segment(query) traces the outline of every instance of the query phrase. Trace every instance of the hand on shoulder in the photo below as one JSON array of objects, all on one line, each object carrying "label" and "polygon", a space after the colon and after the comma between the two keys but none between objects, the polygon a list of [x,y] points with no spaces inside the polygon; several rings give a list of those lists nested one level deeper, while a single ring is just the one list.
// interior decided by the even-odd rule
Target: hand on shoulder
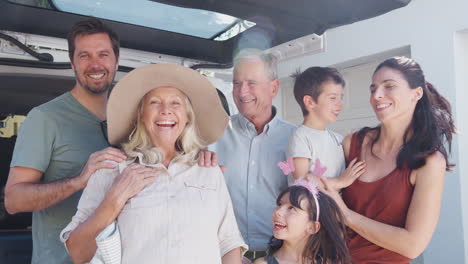
[{"label": "hand on shoulder", "polygon": [[205,167],[209,168],[210,167],[214,167],[218,165],[218,157],[216,153],[212,151],[205,149],[203,149],[199,151],[198,158],[198,165],[201,167]]},{"label": "hand on shoulder", "polygon": [[113,169],[117,167],[119,163],[125,161],[127,157],[124,152],[115,148],[109,147],[99,151],[95,152],[91,154],[86,163],[79,176],[77,176],[77,180],[79,180],[79,184],[81,188],[85,188],[89,179],[97,170],[104,169]]}]

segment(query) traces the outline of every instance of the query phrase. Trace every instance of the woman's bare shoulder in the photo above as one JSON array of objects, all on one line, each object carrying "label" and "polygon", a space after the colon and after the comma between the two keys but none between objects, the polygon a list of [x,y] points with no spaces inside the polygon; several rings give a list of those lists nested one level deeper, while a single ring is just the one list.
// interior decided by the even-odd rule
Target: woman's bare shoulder
[{"label": "woman's bare shoulder", "polygon": [[437,151],[432,154],[426,157],[426,160],[425,165],[418,169],[418,170],[423,171],[444,171],[445,173],[446,167],[446,160],[444,156],[441,152]]},{"label": "woman's bare shoulder", "polygon": [[[346,135],[344,139],[343,140],[343,150],[344,150],[347,161],[349,162],[348,158],[351,147],[351,145],[352,137],[356,134],[360,132],[360,130],[356,130]],[[377,131],[375,130],[368,130],[365,134],[362,142],[362,146],[365,146],[371,142],[375,139],[377,135]]]},{"label": "woman's bare shoulder", "polygon": [[413,179],[412,180],[412,184],[418,183],[422,183],[424,181],[432,182],[436,182],[443,179],[445,176],[447,166],[445,157],[441,152],[437,151],[427,157],[426,158],[425,165],[415,170],[413,170],[412,175]]}]

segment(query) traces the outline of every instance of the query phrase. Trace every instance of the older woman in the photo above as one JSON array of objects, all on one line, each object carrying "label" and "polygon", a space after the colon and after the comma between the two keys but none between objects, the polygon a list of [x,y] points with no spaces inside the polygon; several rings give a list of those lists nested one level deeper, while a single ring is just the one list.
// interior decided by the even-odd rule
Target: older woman
[{"label": "older woman", "polygon": [[376,263],[399,264],[408,263],[426,248],[436,227],[441,204],[445,173],[452,165],[448,161],[448,154],[444,143],[450,144],[455,130],[449,104],[425,78],[422,69],[414,60],[404,57],[394,57],[386,60],[379,65],[373,75],[370,87],[370,102],[381,125],[373,128],[363,128],[358,132],[346,137],[343,144],[347,161],[357,158],[366,162],[366,170],[363,175],[343,191],[342,199],[335,191],[330,193],[340,206],[345,216],[346,223],[352,230],[348,246],[354,262],[360,264]]},{"label": "older woman", "polygon": [[129,73],[114,88],[110,96],[107,109],[109,142],[114,145],[121,144],[129,160],[119,164],[117,169],[101,169],[91,177],[78,205],[78,210],[71,222],[62,232],[62,237],[74,262],[80,263],[89,261],[96,251],[96,236],[115,220],[120,234],[122,263],[241,263],[241,248],[247,248],[238,230],[231,202],[221,171],[218,167],[206,168],[199,167],[196,163],[199,150],[221,136],[227,124],[227,118],[216,92],[207,79],[190,69],[181,66],[160,64],[141,67]]}]

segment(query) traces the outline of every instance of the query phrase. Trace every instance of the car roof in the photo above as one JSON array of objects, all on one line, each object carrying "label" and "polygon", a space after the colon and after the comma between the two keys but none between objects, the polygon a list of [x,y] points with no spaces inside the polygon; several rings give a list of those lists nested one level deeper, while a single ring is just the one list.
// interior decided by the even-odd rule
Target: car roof
[{"label": "car roof", "polygon": [[[269,45],[275,46],[306,35],[313,34],[321,35],[328,29],[377,16],[407,5],[412,0],[300,0],[294,1],[270,0],[266,1],[250,0],[159,0],[155,2],[183,7],[207,10],[229,15],[254,22],[256,25],[229,39],[222,41],[218,41],[157,29],[120,22],[105,20],[115,30],[120,37],[122,47],[153,52],[223,64],[230,64],[235,53],[239,48],[239,42],[249,36],[261,33],[269,38]],[[0,0],[0,30],[5,30],[64,38],[73,24],[86,18],[86,16],[12,3],[7,0]],[[252,48],[266,48],[255,46],[260,44],[255,41],[250,41],[247,45]]]}]

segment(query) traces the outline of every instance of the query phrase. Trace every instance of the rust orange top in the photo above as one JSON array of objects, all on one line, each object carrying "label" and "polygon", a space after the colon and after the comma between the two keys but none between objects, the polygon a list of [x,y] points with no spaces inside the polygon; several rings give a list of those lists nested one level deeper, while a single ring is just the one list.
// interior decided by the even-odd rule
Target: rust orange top
[{"label": "rust orange top", "polygon": [[[364,182],[357,179],[350,186],[343,190],[342,197],[349,209],[374,220],[387,224],[399,227],[404,227],[408,210],[414,189],[410,182],[410,178],[411,170],[407,168],[399,169],[396,168],[386,176],[378,180],[371,182]],[[348,247],[354,263],[359,264],[405,264],[410,263],[411,259],[394,252],[378,246],[367,240],[349,228],[348,236],[349,238]],[[355,132],[352,137],[348,160],[352,160],[356,157],[361,158],[362,140]]]}]

